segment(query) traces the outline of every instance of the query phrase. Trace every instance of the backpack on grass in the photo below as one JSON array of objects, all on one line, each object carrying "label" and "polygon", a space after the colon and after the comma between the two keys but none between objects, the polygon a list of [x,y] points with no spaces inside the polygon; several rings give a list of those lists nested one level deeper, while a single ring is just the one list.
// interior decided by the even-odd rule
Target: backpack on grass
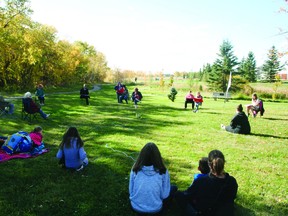
[{"label": "backpack on grass", "polygon": [[32,148],[32,141],[27,132],[20,131],[10,136],[3,145],[2,148],[6,153],[12,155],[13,153],[24,152],[29,152]]}]

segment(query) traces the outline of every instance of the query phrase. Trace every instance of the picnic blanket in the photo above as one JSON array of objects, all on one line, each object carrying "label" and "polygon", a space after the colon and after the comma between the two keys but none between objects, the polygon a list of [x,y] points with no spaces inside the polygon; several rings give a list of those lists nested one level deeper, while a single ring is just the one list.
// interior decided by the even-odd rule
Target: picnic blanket
[{"label": "picnic blanket", "polygon": [[38,151],[27,152],[21,153],[15,153],[11,155],[7,154],[4,150],[0,149],[0,163],[7,161],[11,159],[20,158],[24,159],[29,158],[33,158],[43,154],[49,152],[49,149],[45,148]]}]

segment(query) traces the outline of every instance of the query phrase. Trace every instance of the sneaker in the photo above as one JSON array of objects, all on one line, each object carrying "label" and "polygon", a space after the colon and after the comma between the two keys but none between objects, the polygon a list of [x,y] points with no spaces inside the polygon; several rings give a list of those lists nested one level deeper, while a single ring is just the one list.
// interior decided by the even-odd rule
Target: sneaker
[{"label": "sneaker", "polygon": [[76,169],[77,172],[82,170],[84,167],[82,164],[78,169]]},{"label": "sneaker", "polygon": [[47,114],[45,119],[47,119],[50,115],[51,114]]}]

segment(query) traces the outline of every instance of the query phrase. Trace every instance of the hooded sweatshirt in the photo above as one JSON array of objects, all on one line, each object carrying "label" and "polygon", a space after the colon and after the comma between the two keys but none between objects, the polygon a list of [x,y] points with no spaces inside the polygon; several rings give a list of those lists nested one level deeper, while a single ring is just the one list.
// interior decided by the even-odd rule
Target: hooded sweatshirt
[{"label": "hooded sweatshirt", "polygon": [[142,169],[137,172],[137,175],[132,169],[130,175],[129,189],[131,205],[134,210],[141,213],[154,213],[159,212],[162,208],[162,201],[169,196],[170,190],[170,176],[168,170],[166,170],[166,173],[161,175],[158,171],[154,169],[154,166],[143,166]]}]

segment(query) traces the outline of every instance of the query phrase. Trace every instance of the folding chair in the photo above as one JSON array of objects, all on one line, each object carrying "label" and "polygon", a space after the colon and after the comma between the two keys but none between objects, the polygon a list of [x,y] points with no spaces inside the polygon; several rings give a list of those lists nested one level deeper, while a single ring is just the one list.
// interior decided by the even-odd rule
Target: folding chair
[{"label": "folding chair", "polygon": [[32,122],[32,119],[37,119],[37,112],[33,111],[31,107],[30,102],[30,101],[26,99],[28,98],[23,98],[22,101],[22,119],[26,120],[26,119],[30,122]]},{"label": "folding chair", "polygon": [[9,102],[3,101],[1,101],[0,104],[0,116],[7,115],[8,114],[9,106]]}]

